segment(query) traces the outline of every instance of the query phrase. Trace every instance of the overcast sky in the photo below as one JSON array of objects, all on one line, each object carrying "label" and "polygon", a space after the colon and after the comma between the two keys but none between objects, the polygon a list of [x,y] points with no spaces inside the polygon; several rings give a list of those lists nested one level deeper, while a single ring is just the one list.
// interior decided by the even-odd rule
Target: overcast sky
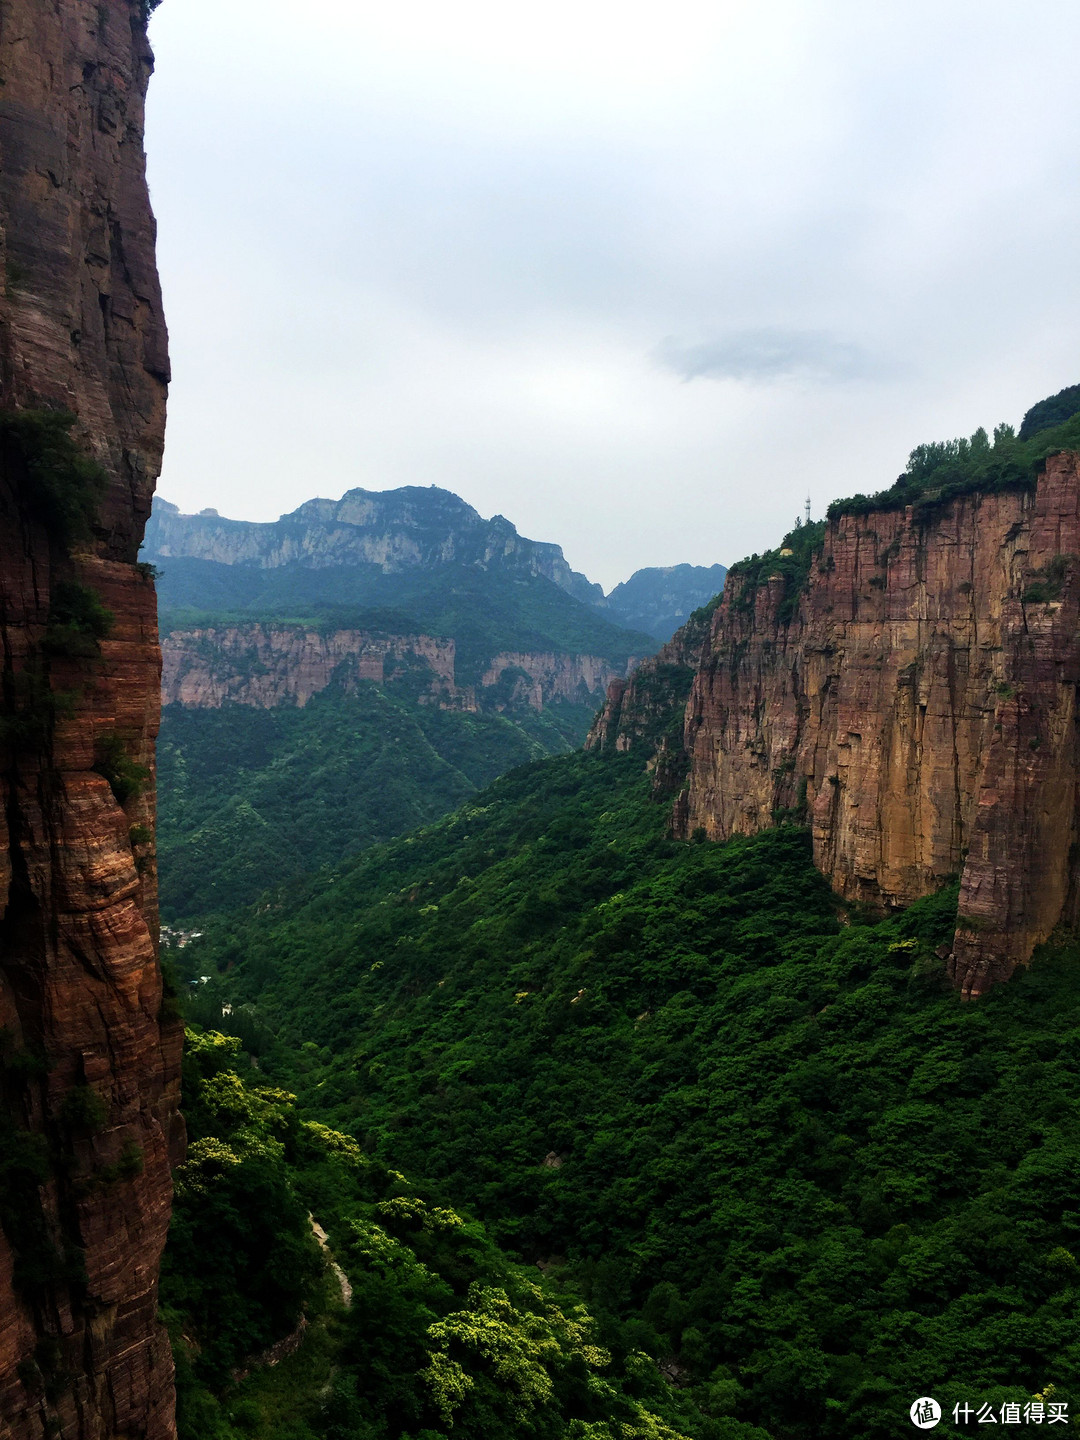
[{"label": "overcast sky", "polygon": [[913,445],[1018,418],[1032,402],[1080,379],[1080,84],[1080,7],[1072,0],[711,0],[516,0],[320,0],[165,0],[150,24],[158,64],[150,94],[147,141],[174,372],[161,494],[190,511],[210,505],[235,518],[272,519],[314,495],[432,483],[454,490],[485,514],[503,513],[527,536],[561,543],[572,564],[609,588],[641,565],[729,562],[776,543],[810,495],[817,516],[832,497],[891,484]]}]

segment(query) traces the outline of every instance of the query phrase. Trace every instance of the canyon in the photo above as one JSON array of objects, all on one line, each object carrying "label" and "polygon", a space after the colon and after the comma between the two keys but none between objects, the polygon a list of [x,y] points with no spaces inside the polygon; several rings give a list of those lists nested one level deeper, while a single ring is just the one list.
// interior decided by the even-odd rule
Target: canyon
[{"label": "canyon", "polygon": [[0,943],[0,1146],[0,1433],[12,1440],[170,1439],[174,1434],[173,1365],[168,1338],[157,1317],[158,1266],[171,1214],[170,1164],[182,1157],[184,1133],[178,1110],[182,1026],[163,988],[157,957],[154,765],[160,666],[153,581],[136,559],[161,459],[168,363],[142,143],[144,95],[152,64],[141,0],[9,2],[0,16],[0,267],[0,629],[3,638],[0,857],[4,904]]},{"label": "canyon", "polygon": [[[942,957],[951,981],[969,998],[1006,979],[1059,924],[1075,922],[1080,884],[1077,838],[1078,688],[1080,681],[1080,456],[1066,451],[1048,457],[1034,487],[965,495],[927,511],[911,506],[842,514],[830,520],[802,583],[779,571],[758,582],[741,566],[732,569],[721,601],[708,622],[691,624],[628,681],[614,681],[588,743],[626,749],[645,737],[655,746],[656,786],[675,788],[672,833],[683,839],[753,833],[785,818],[805,819],[811,829],[814,860],[841,898],[879,908],[902,907],[960,877],[959,919],[951,950]],[[678,733],[658,736],[656,730],[677,681],[690,688]]]}]

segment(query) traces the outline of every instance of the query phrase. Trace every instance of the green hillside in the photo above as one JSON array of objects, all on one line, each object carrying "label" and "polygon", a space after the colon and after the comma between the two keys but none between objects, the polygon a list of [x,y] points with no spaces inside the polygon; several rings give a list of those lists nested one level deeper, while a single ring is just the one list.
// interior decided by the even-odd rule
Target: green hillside
[{"label": "green hillside", "polygon": [[450,712],[416,702],[407,682],[383,685],[363,681],[351,693],[334,686],[312,697],[305,707],[283,706],[266,710],[231,703],[214,710],[165,706],[158,751],[158,851],[162,919],[168,924],[186,923],[254,901],[262,891],[443,816],[506,770],[541,757],[570,750],[582,742],[593,714],[593,705],[553,704],[538,712],[522,706],[505,715]]},{"label": "green hillside", "polygon": [[[442,816],[508,768],[581,745],[599,702],[555,702],[536,712],[527,705],[507,703],[518,671],[504,671],[500,684],[480,691],[481,714],[447,713],[424,701],[422,676],[405,672],[383,686],[363,681],[353,694],[334,686],[299,709],[289,705],[265,711],[229,703],[219,710],[165,706],[160,736],[158,849],[162,916],[169,924],[186,923],[253,900],[265,889]],[[460,566],[385,575],[376,566],[258,569],[188,558],[163,560],[159,582],[162,633],[259,621],[306,625],[323,632],[352,627],[383,635],[426,634],[454,638],[457,685],[476,685],[491,658],[501,651],[597,655],[617,663],[657,648],[651,636],[619,627],[545,577]]]},{"label": "green hillside", "polygon": [[[181,1373],[181,1440],[510,1440],[889,1440],[909,1432],[912,1401],[933,1394],[945,1410],[938,1435],[968,1435],[980,1424],[1073,1424],[1080,1398],[1080,940],[1062,931],[1007,984],[965,1004],[945,981],[943,959],[956,927],[956,886],[885,919],[838,900],[814,866],[799,811],[756,837],[681,845],[669,837],[670,797],[656,801],[655,743],[547,758],[511,771],[443,818],[268,891],[253,908],[221,916],[172,960],[194,1033],[184,1088],[197,1146],[184,1172],[164,1294]],[[1007,431],[915,450],[906,477],[873,502],[936,505],[949,495],[1031,483],[1041,458],[1071,434],[1076,418],[1020,441]],[[794,605],[823,532],[822,524],[797,527],[780,551],[742,562],[742,604],[778,565]],[[657,736],[678,731],[689,670],[672,664],[651,675],[645,727]],[[232,1368],[294,1327],[306,1303],[311,1336],[293,1359],[234,1381]],[[324,1225],[358,1302],[344,1313],[309,1237],[308,1210]],[[297,772],[319,759],[298,745]]]},{"label": "green hillside", "polygon": [[[192,1002],[195,1018],[235,1030],[259,1054],[260,1078],[296,1091],[302,1117],[353,1137],[375,1173],[395,1172],[426,1201],[479,1222],[509,1264],[540,1265],[561,1305],[583,1298],[620,1375],[648,1356],[649,1407],[694,1440],[767,1435],[776,1440],[896,1436],[913,1398],[1026,1404],[1038,1392],[1075,1405],[1080,1299],[1080,952],[1067,945],[976,1005],[963,1005],[944,984],[936,949],[952,933],[956,892],[944,892],[883,923],[840,905],[810,863],[806,832],[791,825],[724,845],[672,843],[639,754],[562,756],[515,771],[446,820],[365,854],[216,927],[181,954],[186,972],[215,975]],[[381,1369],[337,1358],[357,1385],[356,1428],[336,1432],[313,1401],[292,1437],[502,1435],[380,1407]],[[369,1324],[413,1301],[340,1222],[328,1226],[355,1283],[378,1295]],[[573,1409],[529,1410],[515,1434],[621,1435],[613,1398],[596,1431]],[[280,1436],[263,1409],[252,1433]]]},{"label": "green hillside", "polygon": [[456,639],[458,684],[475,684],[488,661],[499,651],[531,651],[594,655],[619,662],[653,653],[657,644],[651,635],[613,622],[542,575],[523,575],[475,566],[453,565],[385,573],[375,565],[336,566],[318,569],[295,565],[261,569],[190,558],[160,559],[158,586],[163,632],[224,616],[238,620],[301,618],[332,628],[372,622],[372,611],[396,612],[385,624],[404,617],[410,630]]}]

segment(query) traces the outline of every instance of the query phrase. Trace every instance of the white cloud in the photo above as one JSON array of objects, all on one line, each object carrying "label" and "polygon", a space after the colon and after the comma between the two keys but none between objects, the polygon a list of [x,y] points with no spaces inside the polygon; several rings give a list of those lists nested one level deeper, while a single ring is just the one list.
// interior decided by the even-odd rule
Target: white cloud
[{"label": "white cloud", "polygon": [[658,362],[686,380],[704,377],[768,383],[789,377],[821,381],[871,378],[881,370],[872,357],[858,346],[824,332],[790,330],[774,327],[739,331],[689,342],[668,336],[655,350]]},{"label": "white cloud", "polygon": [[1068,0],[915,0],[896,8],[845,0],[733,0],[709,4],[559,0],[543,4],[326,1],[310,16],[282,0],[164,0],[151,25],[159,66],[151,88],[148,143],[175,374],[163,491],[186,507],[264,519],[350,485],[446,484],[486,513],[505,512],[524,533],[562,542],[574,564],[609,586],[642,564],[726,561],[774,542],[811,488],[819,511],[833,495],[888,484],[913,444],[1018,417],[1030,402],[1079,379],[1080,277],[1076,274],[1078,94],[1072,75],[1080,13]]}]

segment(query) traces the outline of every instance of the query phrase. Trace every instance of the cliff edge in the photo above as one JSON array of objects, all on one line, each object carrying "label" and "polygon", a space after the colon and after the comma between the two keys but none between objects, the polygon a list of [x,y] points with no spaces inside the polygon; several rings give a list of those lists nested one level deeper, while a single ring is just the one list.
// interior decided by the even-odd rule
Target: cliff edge
[{"label": "cliff edge", "polygon": [[590,743],[628,746],[639,738],[658,742],[657,773],[672,771],[671,739],[649,734],[650,696],[664,667],[692,677],[680,736],[673,739],[686,779],[672,811],[675,834],[716,838],[758,830],[781,818],[803,818],[811,827],[815,862],[844,899],[900,907],[960,877],[959,927],[945,965],[962,994],[974,997],[1010,975],[1059,924],[1077,919],[1080,878],[1077,778],[1080,773],[1080,456],[1064,451],[1048,457],[1035,484],[962,496],[936,506],[866,509],[831,519],[798,587],[787,573],[762,574],[735,566],[702,638],[702,618],[627,684],[613,686]]},{"label": "cliff edge", "polygon": [[0,946],[0,1431],[12,1440],[173,1437],[172,1363],[167,1336],[156,1320],[158,1266],[171,1212],[170,1160],[183,1146],[178,1110],[181,1029],[164,997],[158,964],[153,781],[160,669],[153,581],[135,562],[160,464],[168,371],[142,144],[144,95],[152,66],[143,0],[3,0],[0,9],[0,625],[3,643],[0,722],[0,879],[4,901]]}]

